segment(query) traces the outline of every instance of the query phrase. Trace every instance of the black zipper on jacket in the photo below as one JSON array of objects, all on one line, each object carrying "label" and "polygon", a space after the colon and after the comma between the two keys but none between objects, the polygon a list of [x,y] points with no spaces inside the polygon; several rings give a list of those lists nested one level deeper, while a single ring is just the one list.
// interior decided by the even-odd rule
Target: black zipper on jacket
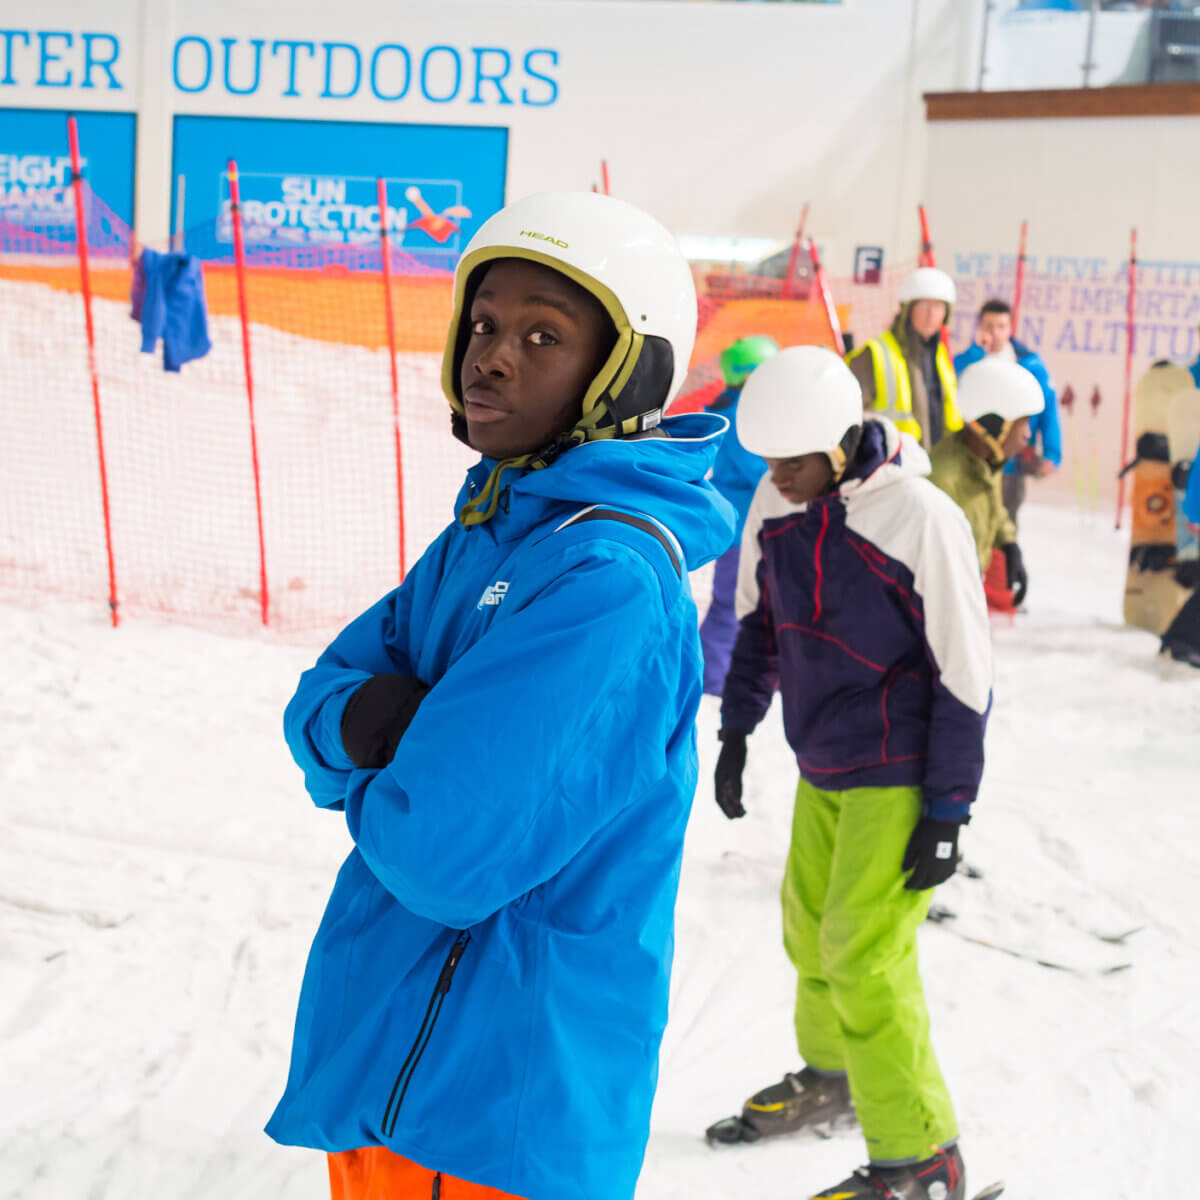
[{"label": "black zipper on jacket", "polygon": [[397,1076],[384,1113],[382,1125],[384,1135],[389,1137],[393,1135],[399,1112],[414,1074],[427,1047],[437,1022],[456,969],[471,938],[470,930],[463,930],[458,933],[445,961],[418,1032],[406,1059]]},{"label": "black zipper on jacket", "polygon": [[441,1185],[442,1177],[440,1172],[435,1174],[432,1187],[432,1200],[440,1200],[441,1194]]}]

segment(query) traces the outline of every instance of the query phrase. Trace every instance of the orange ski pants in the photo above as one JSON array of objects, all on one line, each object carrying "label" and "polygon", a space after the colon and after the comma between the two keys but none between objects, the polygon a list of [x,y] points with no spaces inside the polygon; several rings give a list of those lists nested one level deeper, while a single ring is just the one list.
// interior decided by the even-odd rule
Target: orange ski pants
[{"label": "orange ski pants", "polygon": [[380,1146],[372,1146],[359,1149],[328,1154],[328,1160],[332,1200],[519,1200],[519,1198],[490,1187],[474,1184],[425,1168]]}]

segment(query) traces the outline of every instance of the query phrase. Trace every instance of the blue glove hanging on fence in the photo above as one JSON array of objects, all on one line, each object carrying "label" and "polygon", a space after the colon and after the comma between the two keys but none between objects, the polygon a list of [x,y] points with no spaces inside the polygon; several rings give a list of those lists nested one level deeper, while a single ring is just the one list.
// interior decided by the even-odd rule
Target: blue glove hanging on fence
[{"label": "blue glove hanging on fence", "polygon": [[153,353],[161,336],[163,343],[164,370],[177,372],[184,363],[204,356],[213,348],[208,331],[208,320],[201,264],[194,256],[178,253],[163,254],[144,248],[136,265],[131,299],[133,318],[142,324],[142,352]]}]

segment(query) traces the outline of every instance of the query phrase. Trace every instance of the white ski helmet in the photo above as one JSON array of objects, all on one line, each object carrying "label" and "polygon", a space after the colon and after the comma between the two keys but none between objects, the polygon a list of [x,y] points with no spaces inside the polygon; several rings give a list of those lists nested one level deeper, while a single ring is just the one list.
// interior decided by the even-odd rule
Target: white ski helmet
[{"label": "white ski helmet", "polygon": [[469,243],[456,269],[453,311],[442,366],[442,388],[455,414],[464,415],[459,375],[470,333],[469,314],[472,297],[488,265],[499,259],[516,258],[544,265],[568,277],[600,301],[617,329],[616,345],[584,395],[582,409],[586,430],[574,439],[635,433],[655,426],[684,381],[696,335],[697,303],[691,270],[672,235],[650,215],[625,201],[593,192],[553,192],[529,196],[506,206],[483,224]]},{"label": "white ski helmet", "polygon": [[956,401],[964,422],[976,422],[992,413],[999,416],[1005,424],[1039,413],[1044,409],[1044,399],[1041,387],[1030,372],[1016,363],[993,357],[985,357],[966,369],[959,380]]},{"label": "white ski helmet", "polygon": [[743,388],[736,418],[738,439],[747,450],[764,458],[785,459],[818,452],[829,456],[839,476],[847,454],[851,453],[864,417],[861,386],[841,357],[829,349],[813,346],[798,346],[784,349],[756,369]]},{"label": "white ski helmet", "polygon": [[956,289],[954,281],[946,272],[934,267],[921,267],[911,273],[903,282],[899,290],[898,299],[901,305],[924,299],[944,302],[949,309],[956,303]]}]

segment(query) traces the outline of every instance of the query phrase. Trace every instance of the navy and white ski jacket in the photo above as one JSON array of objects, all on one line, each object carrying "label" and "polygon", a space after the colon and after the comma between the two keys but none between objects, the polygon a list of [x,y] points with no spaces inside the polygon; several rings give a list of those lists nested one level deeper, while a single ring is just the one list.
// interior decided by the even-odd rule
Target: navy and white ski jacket
[{"label": "navy and white ski jacket", "polygon": [[860,787],[921,786],[925,815],[943,820],[966,821],[980,782],[992,670],[989,623],[974,544],[966,519],[953,501],[922,476],[929,472],[929,458],[917,443],[885,419],[867,419],[859,451],[838,491],[803,506],[785,500],[766,476],[758,486],[744,529],[737,600],[740,629],[723,695],[722,728],[750,733],[764,717],[776,689],[781,690],[786,734],[804,779],[818,788],[837,791]]}]

